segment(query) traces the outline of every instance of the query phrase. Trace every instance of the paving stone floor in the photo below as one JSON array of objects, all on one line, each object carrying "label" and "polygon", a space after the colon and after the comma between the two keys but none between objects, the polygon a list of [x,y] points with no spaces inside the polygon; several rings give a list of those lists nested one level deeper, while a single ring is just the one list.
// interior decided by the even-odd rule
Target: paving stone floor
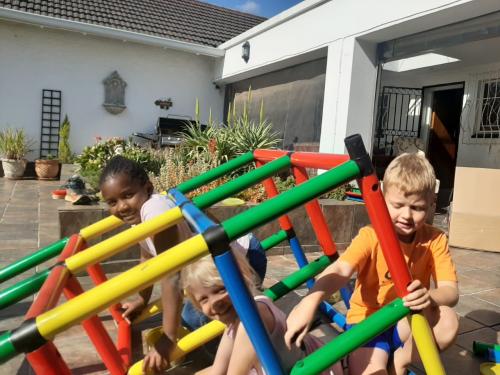
[{"label": "paving stone floor", "polygon": [[[493,343],[500,343],[500,254],[452,248],[452,255],[458,269],[460,290],[460,300],[456,310],[460,316],[460,333],[454,346],[442,355],[443,360],[448,374],[477,374],[480,361],[472,356],[471,350],[473,339]],[[51,199],[49,192],[62,183],[60,181],[10,180],[0,177],[0,268],[58,239],[59,232],[57,213],[57,207],[69,203]],[[80,327],[75,327],[66,332],[57,336],[55,343],[72,370],[74,374],[106,374],[106,370]],[[265,285],[269,286],[296,269],[292,255],[275,255],[269,257],[268,273]],[[0,332],[18,327],[33,298],[27,299],[0,311]],[[21,355],[0,366],[0,374],[32,374]],[[279,301],[280,308],[288,312],[306,291],[300,289]],[[326,341],[334,335],[328,327],[323,326],[314,333]],[[2,284],[1,290],[34,273],[30,271]],[[104,313],[103,318],[105,324],[114,338],[116,334],[113,322]],[[446,215],[436,215],[435,224],[447,230]],[[191,374],[193,365],[170,372],[181,374]],[[139,343],[134,356],[140,358],[141,347]],[[308,258],[315,259],[319,253],[307,253]],[[43,269],[52,264],[50,261],[37,269]],[[88,280],[81,278],[83,285],[89,285]],[[136,339],[140,340],[141,331],[135,333]],[[63,175],[63,180],[68,176]]]}]

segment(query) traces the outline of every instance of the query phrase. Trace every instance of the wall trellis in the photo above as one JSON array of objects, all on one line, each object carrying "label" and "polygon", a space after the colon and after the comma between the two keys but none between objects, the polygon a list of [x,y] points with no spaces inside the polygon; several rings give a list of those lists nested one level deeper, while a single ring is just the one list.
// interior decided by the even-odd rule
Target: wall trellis
[{"label": "wall trellis", "polygon": [[59,134],[61,117],[62,93],[60,90],[42,89],[42,102],[41,125],[40,152],[40,158],[47,157],[49,154],[55,157],[58,157]]}]

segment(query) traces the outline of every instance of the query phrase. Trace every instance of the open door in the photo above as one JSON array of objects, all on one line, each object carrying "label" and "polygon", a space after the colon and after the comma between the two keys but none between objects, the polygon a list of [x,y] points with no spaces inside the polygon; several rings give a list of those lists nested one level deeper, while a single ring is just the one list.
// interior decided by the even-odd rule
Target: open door
[{"label": "open door", "polygon": [[437,204],[437,209],[448,207],[451,201],[453,189],[459,136],[460,132],[460,117],[462,109],[463,95],[464,91],[463,86],[461,88],[445,89],[441,90],[437,89],[433,90],[432,109],[432,114],[428,141],[427,156],[433,166],[436,173],[436,177],[440,180],[440,185]]}]

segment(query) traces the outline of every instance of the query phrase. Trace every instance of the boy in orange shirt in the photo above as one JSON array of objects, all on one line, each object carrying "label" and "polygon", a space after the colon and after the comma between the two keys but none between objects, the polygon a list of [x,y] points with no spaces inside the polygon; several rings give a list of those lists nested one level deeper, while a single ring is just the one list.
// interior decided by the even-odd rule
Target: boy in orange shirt
[{"label": "boy in orange shirt", "polygon": [[[433,169],[424,156],[416,154],[403,154],[393,160],[386,170],[383,182],[385,201],[413,281],[408,287],[408,294],[403,298],[405,306],[415,311],[422,311],[428,320],[439,349],[444,350],[452,344],[458,332],[458,318],[452,307],[458,302],[458,289],[456,273],[448,248],[447,236],[440,230],[424,223],[434,202],[436,181]],[[357,279],[347,315],[348,328],[358,323],[398,297],[375,232],[370,225],[362,228],[343,255],[320,275],[314,287],[292,311],[287,320],[288,329],[285,335],[285,342],[290,347],[294,344],[300,346],[303,338],[308,331],[320,302],[345,285],[356,271]],[[403,319],[395,326],[355,351],[349,355],[349,374],[387,374],[387,367],[394,374],[405,374],[407,365],[418,358],[407,319]],[[430,278],[434,280],[435,288],[431,289]]]}]

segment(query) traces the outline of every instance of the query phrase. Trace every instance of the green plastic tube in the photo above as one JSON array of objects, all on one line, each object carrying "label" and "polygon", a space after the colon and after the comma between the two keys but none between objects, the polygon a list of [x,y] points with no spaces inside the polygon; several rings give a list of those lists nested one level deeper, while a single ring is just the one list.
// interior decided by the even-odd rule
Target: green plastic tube
[{"label": "green plastic tube", "polygon": [[48,269],[19,282],[12,286],[4,290],[0,291],[0,310],[17,302],[37,292],[41,287],[52,270]]},{"label": "green plastic tube", "polygon": [[246,189],[247,188],[271,176],[282,169],[289,168],[291,164],[291,159],[287,156],[283,156],[264,165],[218,187],[200,196],[193,198],[192,202],[200,209],[206,208],[220,201]]},{"label": "green plastic tube", "polygon": [[66,237],[45,247],[1,269],[0,270],[0,283],[1,283],[13,277],[58,255],[61,253],[69,238]]},{"label": "green plastic tube", "polygon": [[282,230],[281,230],[276,233],[268,237],[261,242],[261,244],[262,248],[266,251],[272,248],[288,238],[286,231]]},{"label": "green plastic tube", "polygon": [[297,362],[290,372],[293,375],[314,375],[320,373],[354,350],[386,330],[395,324],[406,315],[410,313],[410,309],[404,306],[402,299],[398,298],[350,329],[339,336],[321,348],[317,350],[302,360]]},{"label": "green plastic tube", "polygon": [[275,197],[245,211],[223,222],[222,226],[231,241],[274,219],[316,197],[338,186],[359,176],[360,171],[356,162],[351,160],[335,168],[313,178]]},{"label": "green plastic tube", "polygon": [[500,353],[500,345],[496,344],[490,344],[482,342],[477,341],[473,341],[473,353],[476,355],[483,355],[487,354],[489,350],[499,351]]},{"label": "green plastic tube", "polygon": [[217,167],[210,171],[204,173],[200,175],[182,183],[177,186],[177,190],[184,194],[194,190],[206,184],[215,180],[220,177],[241,167],[253,161],[254,161],[253,152],[248,152]]},{"label": "green plastic tube", "polygon": [[264,294],[275,301],[304,283],[325,269],[332,262],[328,256],[321,256],[321,257],[301,268],[264,291]]},{"label": "green plastic tube", "polygon": [[10,359],[16,356],[18,353],[14,346],[13,345],[10,339],[11,335],[11,331],[7,331],[0,335],[0,364],[7,362]]}]

